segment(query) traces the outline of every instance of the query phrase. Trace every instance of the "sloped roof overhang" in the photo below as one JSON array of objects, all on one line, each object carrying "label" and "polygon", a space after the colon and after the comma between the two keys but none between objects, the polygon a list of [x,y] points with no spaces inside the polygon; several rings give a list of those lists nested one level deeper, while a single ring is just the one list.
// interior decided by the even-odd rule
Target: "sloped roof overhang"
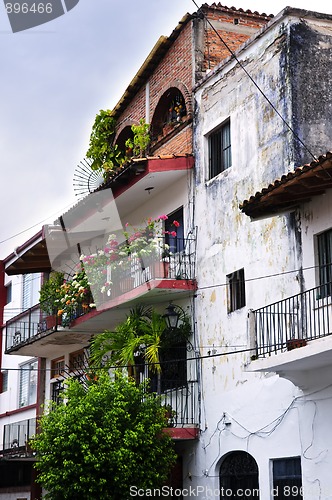
[{"label": "sloped roof overhang", "polygon": [[241,203],[239,207],[242,212],[253,219],[263,218],[294,210],[303,203],[310,201],[312,197],[324,194],[328,188],[332,188],[332,152],[327,152],[326,155],[320,156],[317,160],[303,166],[297,168],[293,171],[286,174],[272,183]]}]

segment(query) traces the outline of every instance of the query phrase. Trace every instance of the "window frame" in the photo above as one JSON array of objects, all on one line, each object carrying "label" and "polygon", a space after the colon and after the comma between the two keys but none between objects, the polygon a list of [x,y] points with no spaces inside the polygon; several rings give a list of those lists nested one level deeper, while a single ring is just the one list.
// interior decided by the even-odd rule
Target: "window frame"
[{"label": "window frame", "polygon": [[332,228],[330,228],[316,235],[315,236],[315,251],[317,267],[317,283],[320,288],[319,293],[319,298],[324,298],[328,297],[332,295]]},{"label": "window frame", "polygon": [[229,116],[225,121],[207,135],[208,142],[208,180],[212,179],[232,166],[232,151],[231,128],[231,122]]},{"label": "window frame", "polygon": [[[38,359],[34,359],[19,365],[20,371],[19,375],[18,406],[20,408],[26,407],[31,405],[36,404],[37,399],[38,377]],[[27,382],[23,377],[26,371],[28,371]],[[31,374],[35,375],[35,380],[32,380]]]},{"label": "window frame", "polygon": [[[274,494],[273,498],[276,500],[283,500],[287,497],[288,498],[292,498],[295,500],[299,500],[303,499],[303,495],[298,493],[300,492],[303,493],[302,486],[303,488],[302,479],[302,471],[301,456],[292,456],[290,457],[283,457],[271,459],[271,472],[272,486]],[[296,474],[292,474],[288,473],[287,475],[283,474],[276,477],[275,472],[275,465],[278,463],[296,461],[296,466],[300,466],[299,467],[300,472]],[[290,490],[286,492],[292,492],[292,495],[285,494],[285,486]],[[287,484],[292,483],[294,484]]]},{"label": "window frame", "polygon": [[11,281],[6,284],[5,283],[6,295],[6,305],[12,302],[12,281]]},{"label": "window frame", "polygon": [[239,310],[246,306],[246,298],[245,279],[245,275],[244,268],[242,268],[237,270],[230,274],[226,275],[227,287],[227,301],[228,313],[231,313],[237,310]]}]

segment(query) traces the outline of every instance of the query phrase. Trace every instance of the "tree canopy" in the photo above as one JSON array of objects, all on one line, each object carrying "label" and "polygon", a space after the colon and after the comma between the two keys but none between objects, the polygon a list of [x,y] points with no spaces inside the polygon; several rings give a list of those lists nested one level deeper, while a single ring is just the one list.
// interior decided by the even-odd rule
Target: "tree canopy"
[{"label": "tree canopy", "polygon": [[166,479],[176,457],[171,439],[163,430],[167,425],[166,413],[159,398],[152,394],[146,393],[144,386],[137,386],[133,381],[117,374],[113,381],[105,371],[98,374],[97,380],[85,386],[74,380],[69,380],[65,394],[65,401],[41,417],[40,431],[33,440],[32,446],[37,452],[38,459],[35,466],[39,472],[39,481],[48,493],[45,498],[56,500],[95,500],[100,498],[112,500],[126,500],[129,496],[130,486],[144,489],[155,488],[162,485]]}]

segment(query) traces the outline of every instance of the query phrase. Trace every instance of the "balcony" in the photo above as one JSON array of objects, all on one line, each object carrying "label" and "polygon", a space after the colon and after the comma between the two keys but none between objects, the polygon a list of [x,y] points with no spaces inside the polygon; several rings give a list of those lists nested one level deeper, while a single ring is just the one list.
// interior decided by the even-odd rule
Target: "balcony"
[{"label": "balcony", "polygon": [[254,356],[255,360],[250,365],[250,371],[273,371],[290,380],[296,381],[300,372],[326,367],[330,364],[332,349],[332,283],[327,283],[256,310],[251,313],[256,342],[256,352]]},{"label": "balcony", "polygon": [[110,270],[111,288],[107,294],[93,293],[93,299],[96,304],[96,309],[85,309],[81,304],[69,315],[57,315],[47,316],[43,313],[38,305],[13,318],[6,323],[6,354],[13,353],[23,355],[54,358],[63,354],[65,344],[70,346],[72,350],[88,346],[92,334],[101,332],[106,329],[112,329],[118,323],[123,320],[132,308],[139,303],[148,304],[166,303],[173,299],[184,298],[193,294],[196,290],[195,271],[195,264],[196,242],[195,238],[187,238],[177,242],[181,251],[170,253],[165,257],[161,246],[158,252],[144,259],[132,258],[129,265]]},{"label": "balcony", "polygon": [[34,418],[5,425],[4,427],[3,440],[3,449],[0,455],[6,458],[29,458],[33,456],[31,449],[28,444],[29,441],[36,432],[36,419]]},{"label": "balcony", "polygon": [[198,385],[196,381],[188,381],[182,384],[177,381],[164,380],[164,384],[170,389],[164,389],[161,396],[162,400],[162,405],[169,409],[168,427],[164,430],[175,440],[190,440],[198,438]]}]

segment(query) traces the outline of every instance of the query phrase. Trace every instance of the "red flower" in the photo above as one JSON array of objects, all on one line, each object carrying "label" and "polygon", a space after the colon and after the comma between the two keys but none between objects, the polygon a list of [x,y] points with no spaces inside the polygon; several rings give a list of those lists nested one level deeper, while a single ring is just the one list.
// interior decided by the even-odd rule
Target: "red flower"
[{"label": "red flower", "polygon": [[174,220],[173,223],[174,226],[176,227],[180,227],[180,223],[178,221]]}]

